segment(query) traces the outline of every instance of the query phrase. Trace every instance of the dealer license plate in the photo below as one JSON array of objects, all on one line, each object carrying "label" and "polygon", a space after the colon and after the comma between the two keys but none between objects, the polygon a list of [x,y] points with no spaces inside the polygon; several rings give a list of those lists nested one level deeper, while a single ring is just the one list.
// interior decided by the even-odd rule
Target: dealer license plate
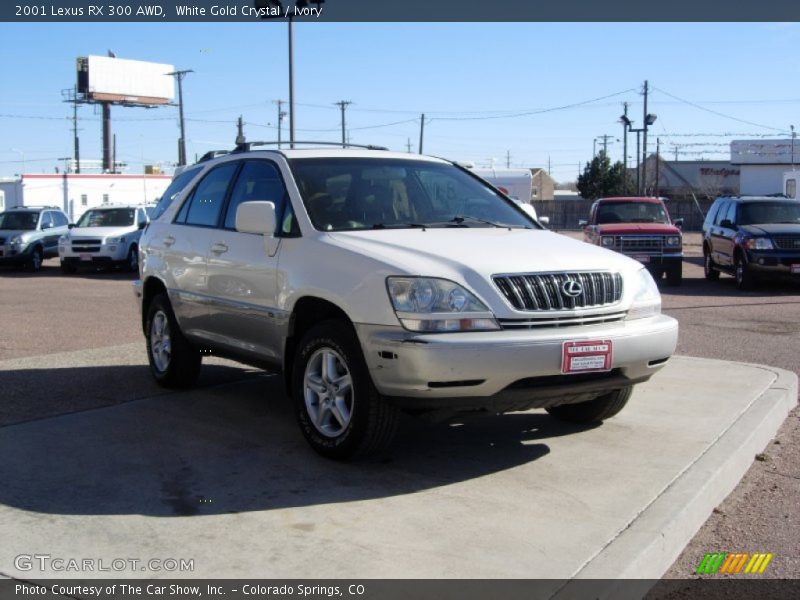
[{"label": "dealer license plate", "polygon": [[646,264],[650,262],[650,256],[646,255],[635,255],[631,257],[641,263]]},{"label": "dealer license plate", "polygon": [[84,254],[80,254],[79,257],[81,261],[90,261],[92,260],[92,256],[91,254],[83,253]]},{"label": "dealer license plate", "polygon": [[612,340],[591,340],[576,342],[562,342],[562,364],[561,373],[566,374],[599,371],[611,371],[612,359]]}]

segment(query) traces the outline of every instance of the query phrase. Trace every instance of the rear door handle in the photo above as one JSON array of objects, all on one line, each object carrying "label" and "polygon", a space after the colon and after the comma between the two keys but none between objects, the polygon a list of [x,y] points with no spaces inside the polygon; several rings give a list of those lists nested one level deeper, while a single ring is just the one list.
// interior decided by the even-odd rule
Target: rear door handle
[{"label": "rear door handle", "polygon": [[228,246],[223,243],[216,243],[211,246],[211,252],[212,252],[219,255],[228,251]]},{"label": "rear door handle", "polygon": [[171,236],[167,236],[169,237],[164,238],[162,242],[165,246],[169,247],[175,243],[175,238]]}]

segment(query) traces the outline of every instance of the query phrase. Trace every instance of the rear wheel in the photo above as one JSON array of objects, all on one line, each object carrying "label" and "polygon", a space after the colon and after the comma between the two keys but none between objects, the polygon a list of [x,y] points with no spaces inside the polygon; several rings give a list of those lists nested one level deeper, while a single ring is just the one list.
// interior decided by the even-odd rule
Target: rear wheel
[{"label": "rear wheel", "polygon": [[315,451],[328,458],[341,459],[378,452],[390,443],[396,430],[399,410],[379,395],[372,382],[356,335],[350,326],[340,321],[324,321],[313,327],[298,344],[291,377],[291,392],[299,425],[306,439]]},{"label": "rear wheel", "polygon": [[602,421],[616,415],[624,408],[631,396],[633,386],[626,387],[604,394],[590,401],[578,403],[562,405],[546,408],[550,414],[561,420],[576,423],[588,423]]},{"label": "rear wheel", "polygon": [[182,335],[167,295],[162,293],[154,297],[148,309],[146,327],[146,342],[148,358],[151,372],[158,383],[166,387],[175,388],[188,387],[195,383],[201,366],[201,353]]},{"label": "rear wheel", "polygon": [[720,273],[715,266],[712,258],[710,252],[706,250],[704,253],[704,275],[706,280],[719,280]]}]

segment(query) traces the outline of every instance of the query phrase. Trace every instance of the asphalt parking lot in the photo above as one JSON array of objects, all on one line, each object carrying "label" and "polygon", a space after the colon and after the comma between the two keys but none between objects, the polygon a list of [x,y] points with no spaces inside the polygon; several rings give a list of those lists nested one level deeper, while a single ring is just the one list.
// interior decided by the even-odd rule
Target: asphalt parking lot
[{"label": "asphalt parking lot", "polygon": [[[66,277],[59,272],[56,261],[47,261],[41,274],[36,275],[8,270],[0,270],[0,310],[5,317],[0,338],[0,361],[19,362],[18,368],[6,369],[4,388],[8,393],[0,409],[0,426],[126,402],[163,393],[151,380],[142,362],[142,337],[130,288],[131,276],[114,272],[95,272]],[[664,311],[680,320],[679,354],[765,364],[800,373],[800,284],[780,283],[745,293],[736,291],[732,278],[723,276],[719,282],[704,281],[696,237],[689,235],[682,287],[663,289]],[[670,577],[690,577],[705,552],[720,550],[774,551],[776,558],[768,574],[772,577],[797,577],[800,572],[800,510],[795,499],[800,496],[800,416],[795,408],[769,447],[760,455],[735,491],[718,507],[666,575]],[[206,388],[265,377],[256,372],[221,360],[204,370],[200,385]],[[86,351],[80,369],[71,365],[70,352]]]}]

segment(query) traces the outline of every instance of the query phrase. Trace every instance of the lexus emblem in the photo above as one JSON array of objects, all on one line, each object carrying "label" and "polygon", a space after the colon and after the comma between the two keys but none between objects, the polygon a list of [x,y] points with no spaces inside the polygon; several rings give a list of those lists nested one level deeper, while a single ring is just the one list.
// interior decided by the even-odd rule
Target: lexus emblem
[{"label": "lexus emblem", "polygon": [[561,287],[563,294],[568,297],[573,298],[577,297],[583,293],[583,287],[581,283],[575,280],[570,279],[564,282]]}]

